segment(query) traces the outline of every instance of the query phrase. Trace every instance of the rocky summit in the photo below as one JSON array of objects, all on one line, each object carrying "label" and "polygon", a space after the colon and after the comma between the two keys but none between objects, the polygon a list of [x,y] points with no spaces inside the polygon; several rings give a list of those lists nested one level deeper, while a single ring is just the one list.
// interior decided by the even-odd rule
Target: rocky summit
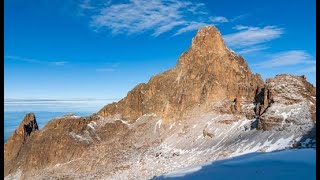
[{"label": "rocky summit", "polygon": [[199,30],[195,37],[193,38],[191,46],[188,51],[182,54],[179,59],[176,67],[161,74],[152,77],[147,84],[142,83],[137,86],[124,98],[119,102],[107,105],[97,113],[103,117],[118,116],[122,119],[132,123],[142,115],[152,113],[156,114],[166,120],[170,120],[183,117],[191,110],[198,106],[202,106],[203,109],[210,110],[215,103],[224,99],[234,100],[243,98],[248,99],[253,99],[256,88],[264,84],[259,74],[253,75],[248,65],[242,57],[231,51],[226,47],[219,31],[213,26],[206,26]]},{"label": "rocky summit", "polygon": [[284,74],[268,79],[264,82],[259,74],[253,74],[245,60],[226,46],[218,29],[213,26],[205,26],[199,30],[192,40],[190,48],[181,55],[175,67],[165,72],[152,77],[148,83],[139,84],[118,102],[106,105],[99,112],[86,117],[80,117],[73,115],[58,117],[49,121],[43,129],[39,131],[34,114],[27,114],[23,121],[5,145],[4,153],[5,167],[5,179],[149,179],[178,169],[236,156],[252,152],[267,152],[290,148],[316,147],[315,129],[316,125],[316,97],[315,87],[307,81],[304,76],[296,76]]}]

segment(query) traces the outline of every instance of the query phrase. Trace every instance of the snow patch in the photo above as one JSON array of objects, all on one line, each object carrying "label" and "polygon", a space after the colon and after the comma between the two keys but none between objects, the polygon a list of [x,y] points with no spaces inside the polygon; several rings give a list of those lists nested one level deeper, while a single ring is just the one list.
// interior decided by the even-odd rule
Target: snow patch
[{"label": "snow patch", "polygon": [[68,133],[74,138],[74,139],[79,141],[83,141],[87,143],[89,143],[93,141],[91,137],[89,136],[89,132],[87,131],[86,130],[84,135],[79,135],[73,132]]},{"label": "snow patch", "polygon": [[210,163],[206,163],[201,166],[186,168],[179,171],[175,171],[156,178],[154,180],[158,180],[170,178],[182,177],[186,179],[223,179],[227,180],[236,179],[255,179],[257,178],[261,180],[280,179],[290,179],[294,180],[303,179],[316,179],[316,151],[313,149],[301,149],[299,150],[290,150],[267,153],[253,153],[234,158],[227,159]]},{"label": "snow patch", "polygon": [[21,169],[17,169],[17,171],[14,171],[16,172],[10,174],[3,179],[7,180],[14,180],[21,179],[22,172]]},{"label": "snow patch", "polygon": [[61,163],[56,164],[55,167],[57,167],[65,165],[75,161],[77,161],[83,158],[78,158],[73,160],[72,160],[65,163],[59,164]]},{"label": "snow patch", "polygon": [[131,124],[126,121],[125,121],[121,119],[118,119],[116,120],[120,121],[124,124],[128,126],[131,126]]},{"label": "snow patch", "polygon": [[175,124],[177,122],[174,122],[174,123],[170,125],[169,129],[173,129],[172,128]]},{"label": "snow patch", "polygon": [[198,171],[202,169],[202,167],[201,166],[197,166],[197,167],[190,168],[186,168],[175,171],[164,175],[164,178],[181,177],[182,177],[188,174],[190,174]]},{"label": "snow patch", "polygon": [[[285,148],[289,147],[290,144],[294,137],[294,135],[291,136],[287,138],[281,138],[276,141],[277,142],[272,143],[273,139],[269,141],[268,139],[262,144],[263,143],[259,142],[255,145],[253,145],[257,142],[254,142],[254,141],[244,147],[241,147],[231,154],[230,157],[233,157],[245,154],[261,151],[265,152],[269,152],[279,150],[285,149]],[[243,140],[242,142],[244,142]]]},{"label": "snow patch", "polygon": [[93,121],[92,121],[88,124],[87,125],[87,126],[94,130],[95,130],[95,128],[97,125],[97,123]]},{"label": "snow patch", "polygon": [[161,119],[157,121],[154,128],[154,133],[156,133],[157,129],[160,129],[162,121],[162,119]]}]

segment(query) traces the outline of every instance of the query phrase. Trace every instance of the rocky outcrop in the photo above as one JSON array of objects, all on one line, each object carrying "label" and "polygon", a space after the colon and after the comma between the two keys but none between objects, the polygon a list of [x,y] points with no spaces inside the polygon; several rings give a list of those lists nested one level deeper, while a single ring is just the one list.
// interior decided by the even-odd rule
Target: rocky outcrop
[{"label": "rocky outcrop", "polygon": [[243,98],[239,97],[236,97],[233,102],[232,105],[232,107],[231,108],[233,113],[241,112],[241,99]]},{"label": "rocky outcrop", "polygon": [[269,89],[267,85],[262,86],[264,87],[257,87],[255,96],[254,100],[255,108],[254,110],[257,117],[261,116],[274,101],[272,96],[272,92]]},{"label": "rocky outcrop", "polygon": [[[124,119],[133,122],[143,114],[153,113],[166,119],[180,118],[193,108],[200,105],[205,109],[211,109],[211,105],[215,102],[225,99],[232,101],[237,97],[241,97],[252,100],[254,97],[254,91],[257,86],[262,86],[263,82],[259,74],[253,75],[248,65],[243,58],[227,48],[218,29],[213,26],[207,26],[200,29],[192,41],[191,46],[188,51],[182,54],[179,59],[176,67],[161,74],[152,77],[147,84],[140,84],[130,91],[127,96],[118,102],[107,105],[100,110],[98,114],[104,117],[119,115]],[[239,103],[241,99],[236,100],[236,111],[240,111]]]},{"label": "rocky outcrop", "polygon": [[11,137],[9,138],[4,147],[5,176],[15,170],[19,169],[24,172],[40,169],[51,163],[58,162],[62,163],[78,157],[89,145],[85,142],[78,143],[74,139],[70,134],[74,133],[75,134],[86,131],[88,123],[93,120],[93,117],[81,117],[69,116],[57,118],[48,122],[42,131],[39,131],[35,116],[33,113],[28,113],[25,117],[20,125]]},{"label": "rocky outcrop", "polygon": [[[278,75],[274,78],[267,79],[266,86],[264,86],[256,97],[257,110],[256,111],[260,121],[259,129],[268,130],[282,130],[285,128],[290,128],[290,124],[299,122],[302,126],[302,120],[305,120],[309,127],[313,125],[308,119],[312,119],[315,124],[316,120],[316,100],[315,87],[308,82],[304,76],[295,76],[286,74],[282,74]],[[290,118],[293,115],[297,116],[295,117]],[[270,107],[268,111],[265,110]],[[271,103],[272,105],[270,108]]]},{"label": "rocky outcrop", "polygon": [[208,131],[208,127],[207,129],[208,125],[206,125],[203,130],[203,137],[209,136],[207,137],[213,138],[214,136],[214,134],[209,132]]},{"label": "rocky outcrop", "polygon": [[38,125],[34,113],[27,113],[17,129],[15,131],[9,138],[7,142],[4,146],[4,157],[5,165],[4,169],[5,173],[6,174],[10,173],[11,167],[12,169],[14,163],[18,163],[16,157],[19,155],[20,151],[25,144],[28,143],[28,139],[35,134],[38,130]]}]

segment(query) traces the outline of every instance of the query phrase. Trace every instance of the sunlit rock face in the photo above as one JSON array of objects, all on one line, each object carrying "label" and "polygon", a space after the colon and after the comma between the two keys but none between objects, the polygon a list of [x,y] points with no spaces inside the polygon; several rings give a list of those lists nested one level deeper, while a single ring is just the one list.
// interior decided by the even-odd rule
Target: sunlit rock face
[{"label": "sunlit rock face", "polygon": [[189,50],[181,55],[179,59],[176,67],[161,74],[152,77],[147,84],[140,84],[127,94],[128,95],[119,102],[107,105],[98,112],[99,115],[106,117],[118,114],[124,119],[133,122],[143,114],[154,113],[166,119],[181,118],[196,106],[203,106],[204,109],[211,109],[213,103],[226,99],[232,100],[244,98],[250,100],[254,98],[254,92],[258,86],[262,86],[263,82],[260,75],[253,75],[248,65],[243,58],[227,48],[218,29],[213,26],[205,26],[199,30],[193,39]]}]

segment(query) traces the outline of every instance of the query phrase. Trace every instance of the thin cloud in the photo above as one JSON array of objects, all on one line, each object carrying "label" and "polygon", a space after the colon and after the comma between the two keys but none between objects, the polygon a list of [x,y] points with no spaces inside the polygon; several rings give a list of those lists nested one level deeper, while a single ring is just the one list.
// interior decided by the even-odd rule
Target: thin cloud
[{"label": "thin cloud", "polygon": [[316,66],[314,65],[300,70],[297,72],[304,73],[315,73],[316,71]]},{"label": "thin cloud", "polygon": [[63,66],[69,62],[63,61],[58,61],[56,62],[52,62],[57,66]]},{"label": "thin cloud", "polygon": [[178,30],[173,36],[174,36],[184,33],[188,31],[196,30],[203,26],[207,25],[206,23],[192,22],[190,24]]},{"label": "thin cloud", "polygon": [[87,112],[90,111],[94,112],[98,111],[101,107],[108,103],[115,102],[119,100],[119,98],[102,99],[88,98],[81,98],[73,99],[71,98],[67,99],[63,98],[61,99],[41,98],[37,98],[17,99],[9,98],[4,100],[4,105],[5,105],[4,109],[6,112],[9,111],[15,111],[18,109],[22,111],[33,111],[37,110],[37,111],[60,112],[78,112],[83,111]]},{"label": "thin cloud", "polygon": [[86,10],[94,9],[95,7],[91,5],[91,0],[85,0],[79,5],[81,9]]},{"label": "thin cloud", "polygon": [[176,26],[181,25],[183,25],[187,22],[183,21],[178,21],[176,22],[172,22],[166,25],[162,26],[155,30],[155,32],[151,35],[154,36],[159,36],[161,34],[171,30],[172,29]]},{"label": "thin cloud", "polygon": [[8,59],[22,61],[30,63],[42,63],[42,61],[30,58],[26,58],[18,56],[8,55],[3,58]]},{"label": "thin cloud", "polygon": [[243,49],[239,51],[236,52],[239,54],[243,54],[241,55],[245,54],[248,54],[254,52],[261,51],[267,49],[268,49],[268,47],[263,45],[256,45],[258,46],[254,46]]},{"label": "thin cloud", "polygon": [[214,23],[225,23],[230,21],[225,17],[221,16],[217,16],[215,17],[210,17],[209,19]]},{"label": "thin cloud", "polygon": [[13,103],[30,102],[30,103],[37,102],[56,102],[58,101],[63,102],[67,102],[88,101],[93,101],[110,100],[119,100],[117,99],[96,98],[71,98],[67,99],[65,98],[61,99],[49,98],[5,98],[4,101],[6,103]]},{"label": "thin cloud", "polygon": [[270,58],[263,62],[256,64],[252,65],[255,67],[260,68],[270,68],[277,67],[294,65],[301,64],[315,64],[315,60],[313,59],[311,55],[310,55],[304,51],[300,50],[290,50],[292,51],[287,51],[275,54],[271,56],[270,57]]},{"label": "thin cloud", "polygon": [[30,63],[43,64],[59,66],[63,66],[69,62],[65,61],[51,61],[41,60],[30,58],[29,58],[18,56],[6,55],[8,56],[4,56],[4,59],[20,61]]},{"label": "thin cloud", "polygon": [[230,22],[234,22],[248,17],[250,14],[248,13],[246,14],[244,14],[236,16],[230,20]]},{"label": "thin cloud", "polygon": [[203,10],[198,10],[204,8],[205,6],[205,4],[203,3],[195,3],[197,4],[193,4],[193,6],[191,6],[186,10],[188,11],[195,15],[199,15],[198,14],[202,15],[206,15],[209,13]]},{"label": "thin cloud", "polygon": [[255,45],[261,44],[281,37],[281,36],[284,32],[283,29],[275,26],[266,26],[262,28],[258,27],[239,26],[239,25],[233,28],[241,31],[230,34],[224,35],[223,37],[227,44],[232,48],[244,48]]},{"label": "thin cloud", "polygon": [[196,3],[186,0],[182,1],[166,0],[128,0],[130,1],[119,3],[114,3],[112,4],[108,3],[99,7],[97,11],[92,11],[88,13],[91,18],[90,24],[93,29],[98,32],[105,29],[109,31],[114,35],[121,34],[125,34],[130,35],[134,34],[147,33],[155,37],[167,32],[174,31],[174,35],[178,35],[189,31],[193,31],[201,26],[209,23],[213,20],[217,23],[221,23],[229,21],[224,16],[211,17],[206,10],[204,3]]},{"label": "thin cloud", "polygon": [[251,28],[253,28],[253,27],[241,25],[237,25],[232,28],[232,29],[239,30],[243,30]]}]

